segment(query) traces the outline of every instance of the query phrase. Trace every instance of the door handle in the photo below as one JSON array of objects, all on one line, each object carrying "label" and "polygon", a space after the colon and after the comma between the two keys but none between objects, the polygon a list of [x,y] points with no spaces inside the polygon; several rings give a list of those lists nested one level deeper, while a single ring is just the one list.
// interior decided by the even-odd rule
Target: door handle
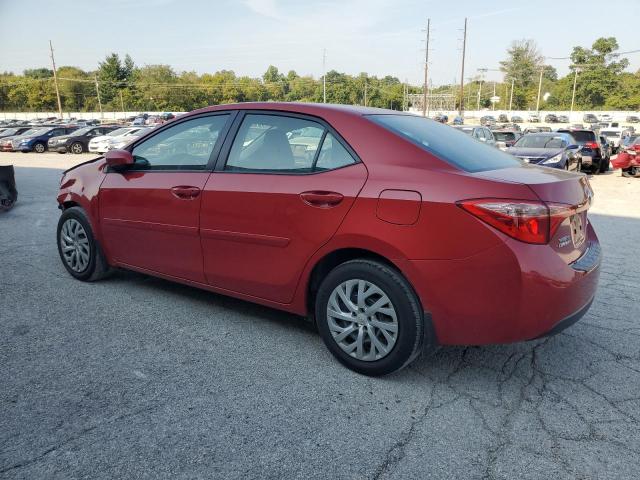
[{"label": "door handle", "polygon": [[171,193],[176,197],[180,199],[189,200],[195,199],[200,193],[200,188],[192,186],[176,186],[171,188]]},{"label": "door handle", "polygon": [[343,200],[344,196],[340,193],[324,191],[308,191],[300,194],[301,199],[310,206],[321,208],[330,208],[338,205]]}]

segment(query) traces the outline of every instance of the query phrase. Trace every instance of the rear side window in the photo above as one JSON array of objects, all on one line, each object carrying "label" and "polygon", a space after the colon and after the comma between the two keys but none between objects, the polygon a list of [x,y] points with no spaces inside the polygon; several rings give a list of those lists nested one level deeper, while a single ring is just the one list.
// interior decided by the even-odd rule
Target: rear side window
[{"label": "rear side window", "polygon": [[224,169],[239,172],[291,173],[295,174],[308,173],[338,168],[354,163],[354,159],[337,138],[326,130],[323,124],[312,120],[282,115],[260,114],[246,114],[233,143]]},{"label": "rear side window", "polygon": [[521,162],[511,155],[500,151],[493,146],[482,143],[449,126],[421,117],[410,115],[368,115],[367,118],[396,134],[408,140],[445,161],[465,171],[474,172],[519,166]]},{"label": "rear side window", "polygon": [[511,132],[493,132],[494,135],[497,141],[510,141],[515,139],[515,134]]}]

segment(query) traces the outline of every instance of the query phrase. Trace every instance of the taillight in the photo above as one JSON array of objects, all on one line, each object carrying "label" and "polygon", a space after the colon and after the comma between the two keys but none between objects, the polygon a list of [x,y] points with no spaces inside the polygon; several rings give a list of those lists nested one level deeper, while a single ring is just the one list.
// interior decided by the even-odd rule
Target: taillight
[{"label": "taillight", "polygon": [[584,146],[591,149],[595,149],[599,148],[597,143],[595,142],[586,142]]},{"label": "taillight", "polygon": [[457,202],[458,206],[505,234],[515,239],[526,243],[537,244],[547,244],[564,220],[577,212],[580,207],[568,205],[525,200],[489,199],[474,199]]}]

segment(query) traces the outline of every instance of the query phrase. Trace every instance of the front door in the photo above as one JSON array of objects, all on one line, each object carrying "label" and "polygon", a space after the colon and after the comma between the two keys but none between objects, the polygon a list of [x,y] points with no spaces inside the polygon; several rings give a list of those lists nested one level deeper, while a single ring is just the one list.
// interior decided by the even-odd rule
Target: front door
[{"label": "front door", "polygon": [[281,303],[288,303],[292,300],[298,280],[307,260],[332,237],[364,184],[367,174],[364,166],[339,136],[323,123],[309,118],[267,112],[245,114],[232,145],[223,149],[229,152],[225,163],[210,176],[204,188],[200,223],[206,279],[216,287]]},{"label": "front door", "polygon": [[199,234],[199,216],[203,190],[228,125],[230,114],[210,114],[175,123],[159,130],[157,134],[143,139],[132,148],[135,164],[123,172],[109,172],[101,186],[100,197],[100,214],[104,245],[115,262],[124,266],[130,266],[194,281],[205,282],[202,264],[202,252]]}]

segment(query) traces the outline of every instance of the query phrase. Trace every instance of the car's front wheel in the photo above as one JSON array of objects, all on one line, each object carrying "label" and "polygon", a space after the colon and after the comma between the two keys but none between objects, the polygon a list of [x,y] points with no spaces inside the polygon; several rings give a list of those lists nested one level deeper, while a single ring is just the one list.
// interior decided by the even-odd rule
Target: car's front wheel
[{"label": "car's front wheel", "polygon": [[33,148],[36,153],[42,153],[46,150],[46,146],[41,142],[36,142]]},{"label": "car's front wheel", "polygon": [[413,289],[399,272],[383,263],[367,259],[357,259],[342,264],[334,268],[322,282],[316,296],[315,312],[317,325],[324,342],[333,355],[345,366],[359,373],[374,376],[389,374],[406,366],[420,353],[423,346],[425,327],[423,311]]},{"label": "car's front wheel", "polygon": [[84,148],[81,142],[75,142],[71,145],[70,150],[73,154],[81,154],[84,152]]},{"label": "car's front wheel", "polygon": [[59,254],[65,268],[74,278],[84,281],[94,281],[105,277],[109,272],[109,267],[99,245],[96,241],[87,215],[81,207],[72,207],[63,211],[58,223],[57,232],[57,242]]}]

